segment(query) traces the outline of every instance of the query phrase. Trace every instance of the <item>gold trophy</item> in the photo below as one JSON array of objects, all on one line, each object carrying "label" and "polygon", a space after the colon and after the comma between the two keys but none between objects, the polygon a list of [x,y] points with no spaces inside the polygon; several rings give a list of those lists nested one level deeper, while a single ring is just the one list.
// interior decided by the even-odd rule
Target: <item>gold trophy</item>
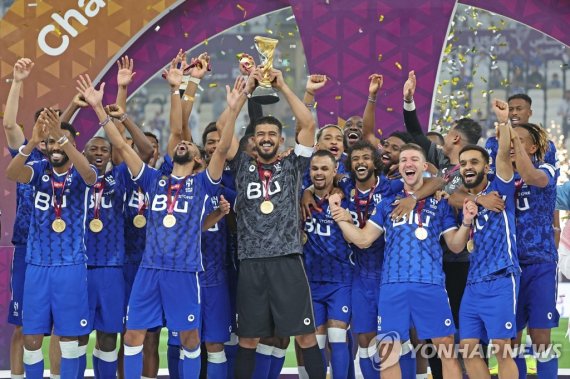
[{"label": "gold trophy", "polygon": [[264,105],[273,104],[279,101],[279,96],[271,84],[270,73],[273,67],[273,61],[275,49],[278,42],[278,40],[260,36],[255,36],[254,42],[261,59],[261,65],[263,66],[262,73],[263,77],[256,89],[252,93],[251,98],[256,102]]}]

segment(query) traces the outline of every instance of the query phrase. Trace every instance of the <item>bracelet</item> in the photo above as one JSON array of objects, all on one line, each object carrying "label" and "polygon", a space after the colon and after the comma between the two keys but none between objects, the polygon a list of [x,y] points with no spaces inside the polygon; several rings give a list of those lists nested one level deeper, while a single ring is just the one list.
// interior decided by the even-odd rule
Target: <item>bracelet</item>
[{"label": "bracelet", "polygon": [[252,96],[251,93],[247,92],[247,90],[245,90],[244,89],[243,93],[249,100]]},{"label": "bracelet", "polygon": [[[99,123],[99,127],[103,127],[109,123],[111,119],[111,118],[108,114],[106,118],[107,119],[105,119]],[[59,141],[58,142],[59,144]]]},{"label": "bracelet", "polygon": [[376,98],[374,98],[370,96],[368,98],[368,102],[372,103],[376,103]]},{"label": "bracelet", "polygon": [[412,99],[408,100],[407,101],[404,97],[404,102],[409,104],[414,102],[413,96]]},{"label": "bracelet", "polygon": [[312,109],[315,108],[315,104],[317,103],[314,102],[312,103],[304,103],[304,104],[308,109]]},{"label": "bracelet", "polygon": [[21,145],[18,150],[18,153],[23,156],[26,157],[28,157],[32,154],[31,153],[29,154],[25,154],[23,151],[23,150],[26,145]]},{"label": "bracelet", "polygon": [[183,96],[183,100],[185,101],[189,101],[194,102],[195,98],[189,95],[184,94]]},{"label": "bracelet", "polygon": [[561,228],[557,227],[553,227],[553,230],[556,232],[561,232]]},{"label": "bracelet", "polygon": [[480,205],[478,204],[478,200],[481,195],[479,194],[475,196],[474,200],[473,200],[476,205]]},{"label": "bracelet", "polygon": [[462,226],[466,227],[467,228],[471,228],[472,224],[473,223],[469,224],[466,224],[463,220],[462,222]]},{"label": "bracelet", "polygon": [[127,119],[128,115],[127,113],[124,113],[119,119],[120,122],[124,122]]},{"label": "bracelet", "polygon": [[64,141],[61,143],[59,143],[59,146],[62,147],[66,145],[69,141],[70,140],[66,137]]},{"label": "bracelet", "polygon": [[197,85],[199,85],[201,80],[201,79],[193,77],[189,77],[188,82],[191,82]]},{"label": "bracelet", "polygon": [[179,90],[175,90],[170,94],[173,95],[180,95],[180,91]]},{"label": "bracelet", "polygon": [[304,91],[311,96],[313,96],[314,98],[315,94],[314,92],[310,92],[309,90]]},{"label": "bracelet", "polygon": [[416,201],[417,202],[418,202],[418,198],[417,197],[414,193],[410,193],[409,196],[410,197]]},{"label": "bracelet", "polygon": [[56,142],[59,144],[62,144],[67,138],[64,134],[63,136],[59,138]]}]

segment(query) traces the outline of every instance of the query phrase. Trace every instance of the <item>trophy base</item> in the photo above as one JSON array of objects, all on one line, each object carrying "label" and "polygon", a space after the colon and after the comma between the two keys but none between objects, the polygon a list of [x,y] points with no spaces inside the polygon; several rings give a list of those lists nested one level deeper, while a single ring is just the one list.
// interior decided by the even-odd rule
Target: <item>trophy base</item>
[{"label": "trophy base", "polygon": [[258,86],[253,92],[251,96],[252,100],[259,104],[266,105],[277,103],[279,101],[279,97],[277,93],[273,88],[269,88]]}]

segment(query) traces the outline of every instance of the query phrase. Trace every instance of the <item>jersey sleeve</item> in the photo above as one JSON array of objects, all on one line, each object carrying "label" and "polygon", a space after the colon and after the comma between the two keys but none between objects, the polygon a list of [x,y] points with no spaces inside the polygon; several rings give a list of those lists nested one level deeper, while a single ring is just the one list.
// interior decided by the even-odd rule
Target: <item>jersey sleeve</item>
[{"label": "jersey sleeve", "polygon": [[402,179],[398,178],[399,179],[388,179],[389,181],[389,193],[386,195],[394,195],[401,192],[402,191],[404,187],[404,183]]},{"label": "jersey sleeve", "polygon": [[222,189],[222,193],[225,199],[229,202],[232,209],[233,209],[237,195],[237,193],[235,190],[228,187],[223,187]]},{"label": "jersey sleeve", "polygon": [[313,148],[297,144],[296,143],[293,153],[286,158],[295,159],[295,166],[299,172],[304,173],[309,168],[310,159],[313,153]]},{"label": "jersey sleeve", "polygon": [[448,204],[447,200],[444,199],[440,201],[442,224],[442,235],[449,231],[457,229],[457,222],[454,211],[450,205]]},{"label": "jersey sleeve", "polygon": [[349,199],[351,196],[351,190],[355,188],[353,180],[348,176],[343,176],[338,182],[337,186],[341,189],[345,197],[345,198]]},{"label": "jersey sleeve", "polygon": [[164,159],[159,169],[163,175],[169,175],[172,173],[173,167],[173,162],[170,156],[165,154]]},{"label": "jersey sleeve", "polygon": [[48,164],[47,160],[42,160],[38,161],[32,161],[25,164],[32,169],[32,175],[30,181],[27,183],[34,186],[40,185],[41,178],[44,172],[48,166]]},{"label": "jersey sleeve", "polygon": [[[87,183],[83,177],[76,168],[77,167],[73,166],[73,169],[81,179],[81,183],[85,185],[87,187],[91,187],[96,183],[90,183],[92,184]],[[93,165],[90,164],[89,167],[95,174],[97,178],[99,176],[99,172],[97,168]],[[101,173],[104,174],[104,173],[105,172]]]},{"label": "jersey sleeve", "polygon": [[243,151],[238,151],[237,155],[230,161],[228,162],[230,169],[235,176],[233,177],[237,176],[237,174],[241,165],[242,165],[244,161],[251,158],[248,154]]},{"label": "jersey sleeve", "polygon": [[217,179],[219,180],[214,180],[210,177],[208,169],[207,169],[198,174],[198,176],[203,184],[207,194],[211,196],[215,196],[219,193],[220,189],[221,178]]},{"label": "jersey sleeve", "polygon": [[548,178],[548,183],[546,187],[551,187],[555,185],[556,185],[556,171],[555,167],[548,163],[544,163],[540,165],[539,165],[538,169],[544,171]]},{"label": "jersey sleeve", "polygon": [[149,192],[150,190],[156,182],[157,179],[162,175],[161,171],[152,168],[145,163],[137,176],[132,178],[142,189],[145,192]]},{"label": "jersey sleeve", "polygon": [[490,190],[495,190],[502,196],[506,196],[514,199],[515,193],[515,179],[514,174],[508,182],[502,178],[498,175],[495,175],[495,179],[492,182],[490,187],[493,188]]},{"label": "jersey sleeve", "polygon": [[393,198],[383,198],[376,206],[371,215],[368,221],[372,223],[376,227],[384,231],[384,226],[386,221],[387,209],[386,211],[387,205],[391,204]]}]

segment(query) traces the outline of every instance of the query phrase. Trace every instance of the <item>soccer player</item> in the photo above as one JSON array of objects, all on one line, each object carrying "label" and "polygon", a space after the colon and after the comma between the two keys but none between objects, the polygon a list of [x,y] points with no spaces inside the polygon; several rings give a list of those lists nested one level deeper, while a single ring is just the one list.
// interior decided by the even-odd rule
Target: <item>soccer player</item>
[{"label": "soccer player", "polygon": [[[404,189],[396,195],[382,199],[362,229],[354,225],[351,218],[340,205],[338,199],[331,198],[333,216],[341,228],[346,239],[362,248],[368,248],[384,231],[386,242],[379,295],[378,310],[378,331],[380,335],[381,353],[383,360],[392,359],[393,367],[384,362],[382,366],[382,378],[402,378],[399,362],[400,351],[394,342],[409,340],[409,331],[412,321],[420,339],[431,338],[438,349],[443,363],[444,377],[455,378],[461,376],[461,369],[458,362],[453,355],[454,337],[455,330],[447,296],[444,286],[444,274],[442,268],[442,251],[439,244],[439,238],[442,234],[452,251],[458,252],[463,249],[468,238],[471,219],[475,214],[475,203],[465,201],[464,210],[466,214],[465,221],[458,229],[453,211],[446,200],[438,200],[432,196],[418,202],[414,210],[402,219],[392,220],[392,213],[395,199],[414,193],[423,186],[423,173],[428,167],[422,148],[414,144],[403,145],[400,154],[400,173],[404,181]],[[433,306],[425,309],[424,304],[429,301]]]},{"label": "soccer player", "polygon": [[[242,97],[243,81],[239,77],[232,91],[226,87],[230,113],[218,146],[207,169],[198,174],[192,175],[201,157],[198,148],[188,141],[180,141],[174,148],[172,174],[167,176],[145,165],[135,152],[129,147],[115,128],[109,124],[109,119],[102,105],[104,83],[98,91],[92,85],[89,77],[81,77],[78,81],[78,89],[94,109],[114,147],[119,150],[136,181],[149,196],[149,214],[146,245],[142,263],[137,274],[131,295],[127,317],[127,332],[125,336],[125,378],[140,378],[142,369],[142,346],[147,329],[162,323],[163,311],[169,329],[178,331],[184,352],[184,378],[197,378],[200,370],[200,340],[198,332],[201,320],[198,272],[203,271],[201,260],[200,233],[205,202],[216,191],[223,169],[225,160],[233,135],[235,121],[239,110],[236,106],[238,98]],[[165,72],[172,91],[171,106],[181,113],[179,89],[182,79],[182,70],[176,67],[182,62],[179,54],[171,63],[169,70]],[[181,117],[171,117],[171,122],[179,123],[181,129]],[[180,238],[183,233],[188,233],[186,238]]]},{"label": "soccer player", "polygon": [[[25,260],[29,229],[30,217],[33,210],[33,186],[18,182],[16,196],[16,213],[11,241],[14,246],[14,250],[11,271],[11,278],[10,282],[11,294],[8,316],[8,322],[15,326],[12,336],[10,351],[10,361],[11,377],[17,379],[24,379],[22,319],[23,298],[26,264]],[[18,148],[23,145],[26,141],[23,131],[17,123],[17,118],[20,92],[24,81],[29,75],[34,64],[30,59],[22,58],[15,63],[12,83],[6,103],[6,107],[3,119],[3,125],[8,147],[12,158],[18,154]],[[25,163],[42,160],[43,156],[39,149],[34,149]]]},{"label": "soccer player", "polygon": [[516,228],[518,257],[521,268],[520,287],[518,297],[516,326],[518,332],[515,345],[519,350],[515,357],[520,379],[526,377],[526,361],[520,345],[523,329],[527,326],[537,360],[537,370],[540,378],[556,378],[558,374],[558,358],[551,346],[551,329],[558,326],[559,314],[556,308],[557,276],[557,267],[558,255],[554,241],[553,222],[552,218],[556,200],[556,172],[553,166],[543,161],[548,147],[548,137],[546,131],[538,125],[518,123],[514,125],[513,152],[511,156],[516,172]]},{"label": "soccer player", "polygon": [[499,122],[498,127],[499,149],[497,154],[495,178],[490,182],[487,176],[489,169],[489,156],[486,150],[476,145],[465,146],[459,154],[461,178],[469,193],[477,196],[496,191],[505,198],[505,209],[501,212],[492,212],[483,208],[479,208],[468,247],[470,251],[470,264],[465,292],[461,302],[459,317],[460,321],[459,331],[461,348],[465,354],[464,359],[468,375],[475,378],[490,378],[489,369],[478,352],[480,339],[491,339],[499,367],[499,377],[516,378],[519,372],[510,354],[510,340],[516,336],[516,314],[518,286],[520,271],[517,256],[517,245],[515,235],[515,182],[511,160],[509,156],[511,140],[514,136],[508,122],[508,103],[497,100],[493,100],[493,107]]},{"label": "soccer player", "polygon": [[[235,374],[237,379],[251,378],[255,364],[255,351],[260,337],[276,335],[284,337],[294,335],[302,349],[306,368],[311,378],[324,378],[325,370],[315,335],[315,328],[309,289],[300,254],[302,253],[299,208],[299,192],[302,174],[308,165],[314,140],[315,122],[310,112],[286,84],[280,71],[274,69],[270,73],[272,84],[288,102],[294,115],[301,126],[295,151],[282,159],[278,159],[278,150],[282,141],[282,124],[272,116],[259,118],[254,124],[254,137],[257,160],[243,152],[237,153],[238,141],[234,140],[228,156],[231,160],[230,166],[236,177],[237,200],[235,208],[238,220],[238,256],[240,260],[240,271],[238,279],[237,303],[239,347],[236,359]],[[249,92],[255,87],[249,83],[245,91]]]},{"label": "soccer player", "polygon": [[[314,192],[314,198],[320,206],[320,211],[314,210],[310,218],[305,221],[303,240],[303,248],[306,271],[309,282],[315,315],[315,323],[317,327],[317,341],[324,357],[327,337],[332,350],[331,365],[334,378],[348,378],[350,356],[347,344],[347,328],[350,321],[352,308],[351,303],[351,286],[353,270],[353,264],[351,260],[352,249],[344,239],[340,230],[332,218],[327,199],[333,188],[333,182],[337,173],[337,167],[336,157],[327,150],[317,150],[312,156],[310,166],[310,174]],[[348,198],[343,200],[344,207],[348,206]]]},{"label": "soccer player", "polygon": [[[31,379],[43,377],[43,355],[41,348],[44,335],[52,332],[61,338],[61,378],[76,378],[79,374],[79,355],[78,337],[90,331],[87,286],[84,234],[89,187],[95,183],[97,178],[96,170],[75,147],[74,137],[76,133],[71,125],[60,123],[58,114],[50,108],[41,114],[36,123],[30,141],[19,148],[19,153],[10,163],[6,171],[8,179],[33,185],[34,206],[31,218],[26,257],[27,265],[24,292],[25,301],[23,310],[24,340],[24,361],[26,377]],[[42,139],[47,139],[47,160],[24,163]]]}]

